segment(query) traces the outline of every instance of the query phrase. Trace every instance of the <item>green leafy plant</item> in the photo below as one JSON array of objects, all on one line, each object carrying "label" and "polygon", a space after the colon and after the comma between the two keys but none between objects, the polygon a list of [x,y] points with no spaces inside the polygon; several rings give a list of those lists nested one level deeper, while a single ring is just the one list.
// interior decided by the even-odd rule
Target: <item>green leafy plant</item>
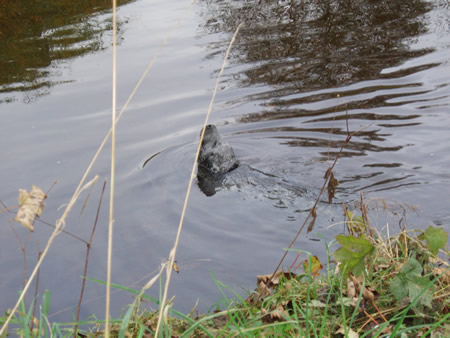
[{"label": "green leafy plant", "polygon": [[417,260],[413,258],[409,258],[408,260],[391,282],[390,286],[390,290],[398,302],[406,298],[407,296],[410,302],[413,300],[423,291],[425,292],[419,298],[418,304],[431,308],[431,302],[433,298],[433,287],[425,291],[423,290],[429,287],[430,280],[422,275],[423,268]]},{"label": "green leafy plant", "polygon": [[374,250],[373,244],[368,240],[363,237],[358,237],[358,238],[351,236],[337,235],[336,240],[340,243],[342,247],[337,250],[334,254],[335,259],[341,263],[344,267],[344,274],[347,275],[350,271],[356,276],[360,276],[364,272],[365,264],[364,266],[365,259],[368,255],[372,254]]},{"label": "green leafy plant", "polygon": [[447,243],[448,239],[448,235],[442,228],[434,227],[430,225],[418,238],[421,240],[425,240],[427,245],[427,246],[432,253],[436,255],[440,249],[444,248]]}]

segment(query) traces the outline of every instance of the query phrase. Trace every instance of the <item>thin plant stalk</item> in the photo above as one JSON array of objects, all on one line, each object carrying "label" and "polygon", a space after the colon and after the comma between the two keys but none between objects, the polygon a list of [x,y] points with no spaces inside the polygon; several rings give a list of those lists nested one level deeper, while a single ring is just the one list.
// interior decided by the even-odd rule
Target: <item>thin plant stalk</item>
[{"label": "thin plant stalk", "polygon": [[[20,250],[23,251],[25,249],[21,242],[20,238],[19,238],[17,233],[8,218],[6,218],[6,219],[12,230],[18,242]],[[61,232],[66,234],[86,244],[88,244],[89,243],[80,237],[63,229],[62,228]],[[55,225],[48,222],[40,218],[34,220],[37,221],[50,227],[55,228]],[[10,209],[0,200],[0,205],[2,205],[5,209],[0,211],[0,213],[4,211],[6,211],[10,213],[15,214],[12,210],[8,210]],[[27,241],[28,243],[28,239],[27,237]],[[26,277],[23,278],[26,279]]]},{"label": "thin plant stalk", "polygon": [[115,156],[116,134],[116,97],[117,75],[116,71],[117,67],[117,52],[116,48],[117,30],[116,0],[113,0],[112,13],[113,18],[112,22],[113,34],[113,51],[112,74],[112,117],[111,140],[111,157],[110,190],[109,220],[108,231],[107,267],[106,286],[105,333],[105,337],[109,338],[109,327],[110,305],[111,268],[112,262],[112,244],[113,234],[114,212],[114,199],[115,177]]},{"label": "thin plant stalk", "polygon": [[86,245],[87,247],[85,263],[83,275],[82,286],[81,288],[79,301],[77,306],[76,319],[76,323],[74,329],[74,337],[77,337],[78,325],[79,318],[81,305],[85,287],[87,271],[89,256],[90,251],[95,231],[99,216],[101,206],[106,186],[106,181],[105,179],[103,186],[98,206],[96,216],[91,234],[89,241]]},{"label": "thin plant stalk", "polygon": [[167,279],[164,287],[164,291],[160,306],[160,311],[159,313],[156,331],[156,336],[158,336],[160,327],[166,304],[168,290],[171,278],[172,269],[175,259],[177,249],[182,228],[192,186],[195,176],[196,166],[205,132],[212,109],[216,94],[218,90],[220,80],[225,68],[228,57],[234,42],[241,27],[242,27],[243,23],[238,25],[230,42],[223,61],[222,67],[218,75],[213,93],[205,119],[200,138],[193,166],[191,172],[191,174],[187,190],[181,215],[175,240],[174,245],[169,254],[169,263],[166,268]]}]

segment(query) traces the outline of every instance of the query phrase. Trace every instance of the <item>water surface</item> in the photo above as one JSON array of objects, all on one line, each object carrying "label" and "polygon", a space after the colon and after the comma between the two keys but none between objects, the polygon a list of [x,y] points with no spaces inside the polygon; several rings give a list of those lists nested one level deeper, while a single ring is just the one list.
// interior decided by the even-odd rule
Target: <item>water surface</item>
[{"label": "water surface", "polygon": [[[190,9],[190,2],[135,1],[119,6],[118,105],[122,106],[145,68],[180,18],[184,19],[147,76],[118,126],[113,271],[113,282],[139,288],[167,255],[173,243],[201,128],[229,40],[238,24],[245,23],[235,43],[210,117],[245,167],[216,188],[214,195],[206,196],[195,182],[192,190],[178,254],[181,272],[175,275],[169,293],[176,295],[175,308],[188,312],[199,298],[199,310],[205,311],[218,300],[219,293],[210,274],[241,292],[255,287],[256,275],[271,273],[307,214],[323,184],[323,177],[350,130],[353,135],[333,171],[340,184],[330,204],[327,196],[322,197],[314,230],[301,235],[295,247],[324,257],[325,243],[343,230],[342,202],[353,205],[362,191],[372,207],[373,222],[381,231],[388,221],[392,232],[405,224],[410,228],[424,228],[431,223],[449,229],[450,151],[449,135],[450,13],[447,1],[413,1],[406,2],[378,1],[343,2],[337,1],[270,2],[200,1]],[[51,190],[42,219],[52,223],[63,213],[59,207],[68,201],[110,125],[111,89],[111,50],[110,13],[101,1],[91,7],[75,6],[59,16],[46,12],[25,11],[15,19],[13,7],[0,7],[2,22],[8,17],[8,27],[24,27],[7,31],[3,24],[0,79],[1,202],[14,207],[19,187],[29,189],[33,183],[47,190],[57,178],[60,182]],[[62,233],[55,241],[40,272],[39,289],[51,289],[53,319],[69,320],[77,303],[86,245]],[[12,222],[13,215],[2,213],[0,251],[2,303],[11,308],[23,281],[24,261],[14,231],[26,247],[27,274],[35,261],[39,246],[42,250],[52,229],[39,222],[29,238],[26,230]],[[106,265],[107,205],[105,197],[89,261],[89,277],[105,280]],[[99,184],[93,191],[83,213],[80,200],[67,221],[67,230],[87,240],[91,232],[101,188]],[[87,286],[82,316],[104,313],[103,287],[90,282]],[[109,178],[109,145],[91,171],[102,179]],[[133,298],[118,292],[113,298],[114,316]],[[392,212],[383,210],[380,198],[392,206]],[[416,214],[409,205],[420,208]]]}]

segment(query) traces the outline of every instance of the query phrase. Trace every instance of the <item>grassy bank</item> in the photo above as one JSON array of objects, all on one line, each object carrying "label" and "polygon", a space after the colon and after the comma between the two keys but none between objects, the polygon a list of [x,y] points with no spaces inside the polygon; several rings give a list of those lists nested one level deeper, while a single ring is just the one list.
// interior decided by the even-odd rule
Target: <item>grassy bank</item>
[{"label": "grassy bank", "polygon": [[[311,253],[298,251],[298,263],[293,263],[289,271],[280,271],[272,275],[258,276],[256,289],[244,297],[235,292],[235,298],[226,297],[230,290],[227,286],[216,280],[217,285],[223,295],[214,311],[208,314],[198,315],[195,310],[188,314],[182,314],[169,307],[167,321],[163,323],[161,335],[165,337],[251,336],[360,337],[396,336],[403,337],[450,337],[449,291],[450,271],[448,267],[447,234],[443,229],[430,226],[424,231],[404,231],[391,237],[383,236],[369,227],[366,219],[347,212],[347,227],[350,235],[338,235],[335,240],[327,244],[328,260],[322,263]],[[27,309],[23,304],[14,317],[9,334],[19,334],[25,336],[72,336],[76,325],[87,329],[79,330],[80,336],[102,336],[104,320],[92,320],[75,323],[50,323],[47,318],[51,294],[45,292],[39,314],[32,317],[32,305]],[[146,295],[142,292],[117,285],[112,286],[136,294],[134,302],[124,309],[123,316],[110,322],[111,335],[125,337],[154,337],[159,312],[148,312],[140,305],[143,300],[152,302],[157,306],[160,301]]]}]

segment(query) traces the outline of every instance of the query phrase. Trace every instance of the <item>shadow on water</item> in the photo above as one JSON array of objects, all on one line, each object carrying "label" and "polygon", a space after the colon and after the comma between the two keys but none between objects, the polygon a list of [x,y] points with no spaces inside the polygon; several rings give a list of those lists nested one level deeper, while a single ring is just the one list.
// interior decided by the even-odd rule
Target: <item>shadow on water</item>
[{"label": "shadow on water", "polygon": [[[83,0],[73,1],[62,0],[44,1],[36,1],[18,0],[16,1],[1,1],[0,6],[0,68],[0,92],[2,96],[0,103],[17,101],[16,92],[23,92],[23,102],[31,102],[41,96],[49,94],[51,87],[59,83],[57,79],[62,67],[61,63],[76,57],[103,50],[108,46],[103,35],[112,29],[111,19],[101,15],[110,11],[111,1],[100,0],[88,1]],[[122,0],[117,3],[123,5],[134,1]],[[119,32],[123,23],[118,21]]]}]

